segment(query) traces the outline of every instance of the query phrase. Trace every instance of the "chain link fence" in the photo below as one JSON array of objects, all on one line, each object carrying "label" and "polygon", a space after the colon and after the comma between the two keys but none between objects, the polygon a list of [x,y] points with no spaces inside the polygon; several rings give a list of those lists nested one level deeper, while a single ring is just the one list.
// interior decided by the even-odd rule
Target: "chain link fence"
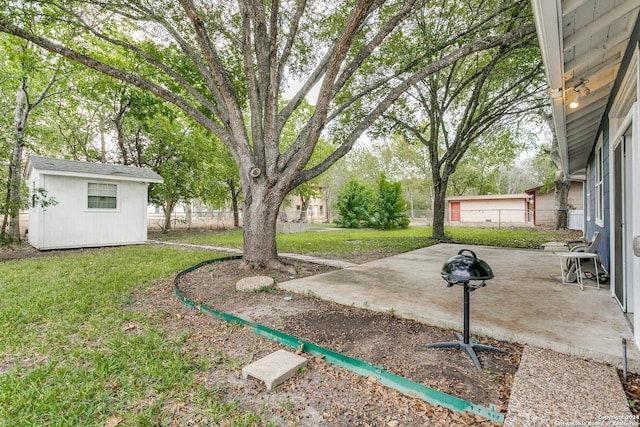
[{"label": "chain link fence", "polygon": [[[520,209],[518,216],[524,219],[520,221],[513,221],[514,212],[510,210],[491,210],[461,211],[461,221],[451,221],[450,211],[445,210],[445,225],[452,227],[458,226],[465,227],[525,227],[544,226],[553,227],[555,223],[555,211],[550,209],[527,210],[526,216]],[[202,229],[221,230],[234,228],[234,215],[232,211],[192,211],[191,213],[179,212],[171,213],[171,229]],[[340,215],[335,209],[325,213],[321,216],[310,212],[301,218],[299,210],[285,210],[280,212],[279,222],[304,222],[308,224],[315,224],[330,223]],[[420,225],[431,226],[433,222],[433,210],[416,210],[405,211],[410,220],[412,225]],[[568,229],[584,231],[584,215],[582,210],[568,210]],[[163,228],[165,219],[163,213],[148,213],[147,218],[147,225],[149,230],[159,230]],[[20,212],[20,219],[21,236],[28,230],[28,212]],[[239,225],[242,226],[242,212],[239,212]],[[466,212],[468,220],[464,220]]]},{"label": "chain link fence", "polygon": [[[445,210],[445,225],[452,227],[458,226],[465,227],[523,227],[546,226],[552,227],[555,223],[555,210],[540,210],[486,209],[484,210],[463,210],[459,212],[459,220],[452,221],[449,210]],[[171,213],[171,229],[187,229],[191,228],[214,229],[229,229],[234,227],[234,216],[232,211],[193,211],[189,213],[181,212]],[[334,210],[320,214],[309,211],[302,216],[299,210],[280,210],[278,222],[283,223],[298,223],[315,224],[330,223],[340,215]],[[410,210],[405,212],[410,219],[412,225],[422,225],[429,226],[433,224],[433,210]],[[568,211],[569,228],[581,230],[583,226],[583,218],[582,211]],[[150,213],[147,220],[149,229],[163,229],[165,219],[163,213]],[[242,226],[242,212],[239,212],[239,225]]]}]

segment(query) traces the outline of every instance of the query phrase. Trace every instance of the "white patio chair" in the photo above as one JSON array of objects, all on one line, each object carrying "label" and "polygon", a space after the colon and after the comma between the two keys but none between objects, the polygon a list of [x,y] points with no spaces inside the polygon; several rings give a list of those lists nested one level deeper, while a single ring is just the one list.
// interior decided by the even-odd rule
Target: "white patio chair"
[{"label": "white patio chair", "polygon": [[[597,248],[599,243],[600,237],[600,232],[595,231],[591,240],[588,244],[577,245],[570,248],[570,252],[578,252],[593,253],[597,254]],[[584,262],[579,259],[568,259],[566,267],[566,281],[570,282],[574,282],[578,279],[577,274],[578,269],[577,262]],[[599,255],[596,259],[592,259],[594,263],[600,263],[600,259]]]}]

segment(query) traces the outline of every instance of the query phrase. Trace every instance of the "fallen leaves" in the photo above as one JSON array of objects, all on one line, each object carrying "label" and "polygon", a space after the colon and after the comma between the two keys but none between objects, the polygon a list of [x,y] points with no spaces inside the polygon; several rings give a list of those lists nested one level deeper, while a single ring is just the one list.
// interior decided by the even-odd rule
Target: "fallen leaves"
[{"label": "fallen leaves", "polygon": [[[508,347],[508,355],[486,354],[480,356],[485,370],[477,370],[464,352],[452,350],[431,351],[425,348],[426,343],[450,340],[453,332],[380,313],[336,304],[305,295],[298,295],[290,301],[284,301],[282,292],[277,289],[249,294],[236,291],[234,285],[240,272],[227,262],[217,265],[214,275],[206,267],[183,276],[179,286],[185,297],[202,304],[277,329],[285,333],[343,354],[433,388],[456,393],[477,405],[499,404],[506,409],[512,374],[516,371],[520,349],[516,346]],[[221,399],[238,403],[238,411],[253,411],[278,425],[343,427],[452,426],[492,426],[496,425],[471,414],[461,414],[401,393],[379,383],[375,374],[363,376],[326,362],[321,355],[307,355],[299,349],[285,349],[308,358],[308,368],[272,391],[265,392],[264,385],[250,379],[241,378],[240,372],[245,360],[256,360],[284,346],[255,335],[250,328],[234,327],[193,310],[187,311],[165,301],[153,301],[151,305],[172,310],[166,321],[172,331],[179,336],[188,328],[190,332],[183,351],[206,356],[211,364],[209,369],[198,373],[198,383],[215,393]],[[184,405],[166,404],[163,412],[176,421],[189,419],[197,409],[190,400]],[[152,294],[156,298],[172,298],[171,292]],[[505,344],[491,341],[487,345],[498,346]],[[137,295],[136,300],[150,302]]]},{"label": "fallen leaves", "polygon": [[115,427],[119,425],[123,422],[123,419],[120,417],[111,417],[109,418],[108,418],[105,424],[105,427]]}]

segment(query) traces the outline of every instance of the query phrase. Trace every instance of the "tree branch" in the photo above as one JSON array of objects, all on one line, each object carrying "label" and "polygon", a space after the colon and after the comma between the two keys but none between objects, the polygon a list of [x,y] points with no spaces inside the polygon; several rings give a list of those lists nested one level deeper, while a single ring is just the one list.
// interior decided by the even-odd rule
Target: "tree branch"
[{"label": "tree branch", "polygon": [[39,46],[47,50],[58,54],[104,74],[146,90],[166,101],[170,102],[180,108],[206,128],[218,136],[221,140],[226,140],[230,137],[223,128],[191,105],[182,97],[150,81],[140,77],[113,67],[81,53],[52,41],[35,35],[25,30],[10,23],[4,18],[0,16],[0,31],[12,34],[30,41]]},{"label": "tree branch", "polygon": [[468,43],[455,51],[434,62],[427,65],[419,71],[394,87],[380,103],[362,120],[358,123],[340,146],[322,162],[316,166],[299,173],[292,183],[293,187],[317,176],[326,170],[349,151],[361,134],[376,120],[410,87],[427,76],[436,72],[454,63],[460,59],[471,54],[492,48],[511,44],[525,36],[535,32],[535,24],[528,24],[501,35],[488,37]]}]

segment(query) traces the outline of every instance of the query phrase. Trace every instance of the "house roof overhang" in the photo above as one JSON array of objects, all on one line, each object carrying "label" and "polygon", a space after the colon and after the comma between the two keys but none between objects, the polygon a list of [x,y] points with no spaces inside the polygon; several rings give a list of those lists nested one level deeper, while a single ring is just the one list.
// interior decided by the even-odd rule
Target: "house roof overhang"
[{"label": "house roof overhang", "polygon": [[[601,129],[603,118],[606,113],[614,87],[640,8],[640,0],[531,0],[548,83],[551,109],[563,171],[568,177],[584,174],[592,150]],[[580,105],[576,108],[570,108],[569,104],[576,99]]]}]

